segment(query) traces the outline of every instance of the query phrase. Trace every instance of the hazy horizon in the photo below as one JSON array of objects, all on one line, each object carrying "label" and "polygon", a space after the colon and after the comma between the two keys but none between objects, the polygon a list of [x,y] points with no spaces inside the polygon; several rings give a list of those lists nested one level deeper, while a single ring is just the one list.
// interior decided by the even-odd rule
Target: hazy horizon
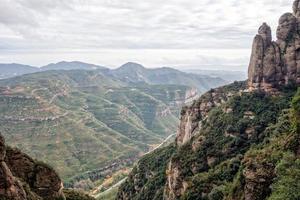
[{"label": "hazy horizon", "polygon": [[233,0],[223,0],[219,1],[209,0],[187,2],[183,0],[170,0],[163,2],[155,0],[149,1],[126,0],[122,1],[112,0],[89,1],[71,0],[47,0],[43,1],[31,0],[0,0],[0,63],[17,63],[40,66],[61,61],[72,61],[76,60],[115,68],[127,62],[138,62],[149,68],[166,66],[178,69],[200,69],[246,71],[251,51],[252,41],[261,23],[266,22],[271,25],[274,35],[279,18],[282,13],[291,12],[290,2],[282,0],[255,0],[250,3]]},{"label": "hazy horizon", "polygon": [[[218,72],[222,71],[226,72],[247,72],[244,70],[238,70],[237,68],[242,66],[236,65],[238,66],[232,65],[226,65],[214,66],[210,65],[188,66],[185,68],[178,67],[174,66],[146,66],[141,63],[129,61],[118,66],[106,66],[101,64],[95,63],[84,62],[79,60],[71,60],[67,61],[65,60],[61,60],[63,61],[47,63],[46,65],[39,66],[22,63],[11,62],[1,63],[0,64],[9,65],[18,64],[26,66],[34,67],[39,68],[45,67],[48,65],[55,65],[64,62],[70,63],[72,62],[76,62],[94,65],[111,69],[115,69],[119,68],[128,63],[132,63],[139,64],[146,68],[146,69],[150,69],[167,68],[171,68],[187,72],[198,71],[214,71]],[[232,67],[230,68],[225,68],[227,67]],[[233,69],[236,68],[237,70]],[[213,68],[210,67],[215,67]]]}]

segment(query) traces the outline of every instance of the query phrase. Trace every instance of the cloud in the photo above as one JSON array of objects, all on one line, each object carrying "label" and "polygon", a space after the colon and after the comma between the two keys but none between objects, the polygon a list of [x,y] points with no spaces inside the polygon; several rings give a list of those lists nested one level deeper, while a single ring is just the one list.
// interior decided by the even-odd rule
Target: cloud
[{"label": "cloud", "polygon": [[203,0],[199,1],[171,0],[162,1],[157,0],[43,0],[0,0],[0,52],[23,49],[33,51],[47,50],[52,51],[80,49],[84,50],[99,49],[129,49],[134,50],[157,49],[249,49],[254,35],[262,22],[267,21],[275,29],[279,16],[285,12],[291,11],[292,3],[285,0],[254,0],[250,1],[230,0]]}]

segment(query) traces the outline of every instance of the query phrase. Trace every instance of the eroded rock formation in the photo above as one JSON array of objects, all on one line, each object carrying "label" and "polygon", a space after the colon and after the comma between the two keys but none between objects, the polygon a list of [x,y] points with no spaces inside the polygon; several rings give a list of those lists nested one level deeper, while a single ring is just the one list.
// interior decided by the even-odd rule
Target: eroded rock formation
[{"label": "eroded rock formation", "polygon": [[[177,133],[176,142],[179,147],[189,142],[192,137],[198,132],[201,127],[201,121],[206,119],[208,114],[211,109],[219,106],[223,103],[227,101],[230,97],[239,92],[239,90],[232,90],[235,92],[225,92],[223,87],[211,90],[203,95],[191,106],[183,108],[181,114],[181,118],[179,127]],[[245,86],[241,85],[241,89]]]},{"label": "eroded rock formation", "polygon": [[248,73],[248,79],[249,90],[263,90],[269,92],[276,91],[278,87],[285,85],[292,84],[300,85],[300,25],[299,27],[300,19],[300,11],[299,2],[298,0],[294,2],[293,13],[286,13],[280,17],[278,27],[276,32],[277,42],[272,41],[271,28],[265,23],[260,27],[258,33],[255,37],[253,42],[252,51]]},{"label": "eroded rock formation", "polygon": [[5,146],[4,138],[0,134],[0,199],[17,200],[61,200],[65,199],[62,189],[63,189],[62,182],[56,172],[51,168],[43,163],[39,163],[35,161],[27,155],[18,150]]}]

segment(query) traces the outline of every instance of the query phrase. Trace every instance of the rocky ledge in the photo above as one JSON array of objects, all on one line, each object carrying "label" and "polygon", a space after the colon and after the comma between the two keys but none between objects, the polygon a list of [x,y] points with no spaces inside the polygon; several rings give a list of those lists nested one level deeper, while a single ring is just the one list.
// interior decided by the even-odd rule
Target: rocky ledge
[{"label": "rocky ledge", "polygon": [[63,185],[61,180],[56,172],[50,167],[43,163],[35,161],[27,155],[16,149],[6,146],[4,138],[0,134],[0,199],[17,200],[61,200],[65,199],[63,192]]}]

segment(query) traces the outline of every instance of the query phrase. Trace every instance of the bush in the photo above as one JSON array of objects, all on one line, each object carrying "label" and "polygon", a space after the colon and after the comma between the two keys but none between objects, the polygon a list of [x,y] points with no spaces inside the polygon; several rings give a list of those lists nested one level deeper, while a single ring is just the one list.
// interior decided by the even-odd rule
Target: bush
[{"label": "bush", "polygon": [[94,200],[96,199],[80,191],[73,190],[69,189],[64,189],[63,191],[66,197],[66,200]]}]

